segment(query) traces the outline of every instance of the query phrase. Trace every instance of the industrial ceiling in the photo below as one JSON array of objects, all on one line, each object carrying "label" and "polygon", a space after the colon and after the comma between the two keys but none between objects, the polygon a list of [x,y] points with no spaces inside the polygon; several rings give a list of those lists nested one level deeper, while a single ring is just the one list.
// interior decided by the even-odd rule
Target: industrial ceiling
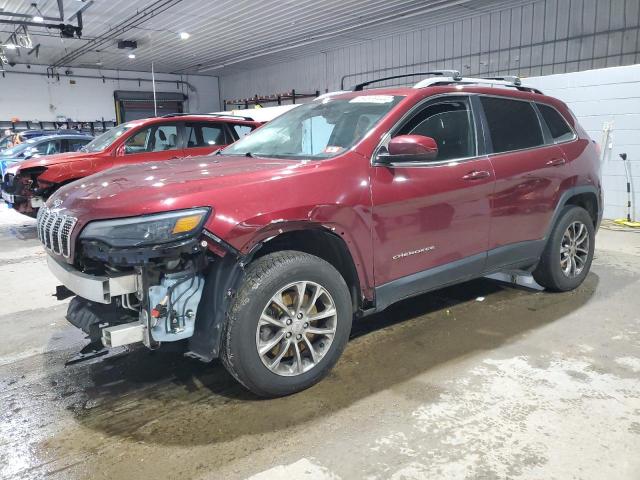
[{"label": "industrial ceiling", "polygon": [[[29,22],[28,32],[33,44],[31,48],[4,49],[9,62],[17,64],[45,65],[60,68],[73,67],[149,71],[152,63],[158,72],[220,75],[352,44],[374,37],[379,37],[511,6],[526,4],[532,1],[477,0],[243,0],[50,0],[0,0],[0,44],[4,44],[21,22]],[[78,11],[82,12],[81,37],[61,38],[60,29],[52,25],[63,23],[78,26]],[[138,45],[134,50],[120,49],[117,43],[122,40],[135,41]],[[60,21],[60,5],[64,16]]]}]

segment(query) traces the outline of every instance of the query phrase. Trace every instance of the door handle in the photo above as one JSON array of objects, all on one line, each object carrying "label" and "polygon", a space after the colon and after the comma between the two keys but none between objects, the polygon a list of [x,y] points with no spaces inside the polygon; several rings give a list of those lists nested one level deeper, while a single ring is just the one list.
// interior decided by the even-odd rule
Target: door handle
[{"label": "door handle", "polygon": [[476,180],[486,178],[491,176],[489,175],[491,175],[489,171],[477,171],[477,170],[468,173],[462,177],[462,179],[467,180]]},{"label": "door handle", "polygon": [[567,161],[563,158],[555,158],[546,162],[546,165],[549,166],[560,166],[565,164],[566,162]]}]

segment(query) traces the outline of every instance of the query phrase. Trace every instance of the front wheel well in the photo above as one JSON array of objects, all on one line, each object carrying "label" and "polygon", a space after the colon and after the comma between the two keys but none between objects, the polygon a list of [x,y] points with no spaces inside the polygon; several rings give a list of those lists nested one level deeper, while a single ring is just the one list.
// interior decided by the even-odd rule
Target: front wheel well
[{"label": "front wheel well", "polygon": [[295,250],[316,256],[330,263],[342,276],[350,291],[354,313],[362,307],[363,301],[358,274],[352,257],[345,242],[335,234],[318,228],[319,229],[298,230],[283,233],[264,243],[254,256],[253,260],[274,252],[285,250]]},{"label": "front wheel well", "polygon": [[596,194],[592,192],[586,192],[571,196],[565,203],[565,205],[574,205],[579,206],[585,209],[589,214],[593,222],[594,226],[597,226],[598,220],[598,200]]}]

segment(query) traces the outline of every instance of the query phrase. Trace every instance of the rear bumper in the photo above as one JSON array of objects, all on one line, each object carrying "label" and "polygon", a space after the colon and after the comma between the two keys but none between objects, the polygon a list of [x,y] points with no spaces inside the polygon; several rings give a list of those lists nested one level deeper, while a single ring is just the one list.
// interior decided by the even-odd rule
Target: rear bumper
[{"label": "rear bumper", "polygon": [[137,292],[139,283],[139,276],[135,274],[127,274],[115,276],[105,276],[89,275],[76,270],[72,265],[60,263],[50,255],[47,255],[47,261],[49,269],[58,280],[66,287],[78,296],[97,303],[107,304],[111,303],[112,298]]}]

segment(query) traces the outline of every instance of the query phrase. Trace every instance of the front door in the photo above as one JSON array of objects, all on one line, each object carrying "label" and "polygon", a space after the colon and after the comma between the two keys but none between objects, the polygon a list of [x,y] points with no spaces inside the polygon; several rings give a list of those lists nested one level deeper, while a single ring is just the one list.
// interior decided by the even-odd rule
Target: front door
[{"label": "front door", "polygon": [[124,142],[122,155],[118,156],[116,160],[116,164],[121,164],[147,162],[162,161],[180,158],[184,156],[179,139],[178,122],[165,122],[150,125],[141,129],[133,134]]},{"label": "front door", "polygon": [[446,96],[428,102],[391,132],[391,136],[409,134],[432,137],[438,145],[438,155],[433,161],[417,163],[410,162],[376,166],[372,186],[376,287],[387,284],[405,285],[406,291],[391,301],[434,288],[438,284],[451,282],[479,274],[483,270],[488,242],[490,210],[489,199],[494,187],[494,176],[490,161],[484,156],[479,156],[474,116],[469,98],[465,96],[455,97]]}]

